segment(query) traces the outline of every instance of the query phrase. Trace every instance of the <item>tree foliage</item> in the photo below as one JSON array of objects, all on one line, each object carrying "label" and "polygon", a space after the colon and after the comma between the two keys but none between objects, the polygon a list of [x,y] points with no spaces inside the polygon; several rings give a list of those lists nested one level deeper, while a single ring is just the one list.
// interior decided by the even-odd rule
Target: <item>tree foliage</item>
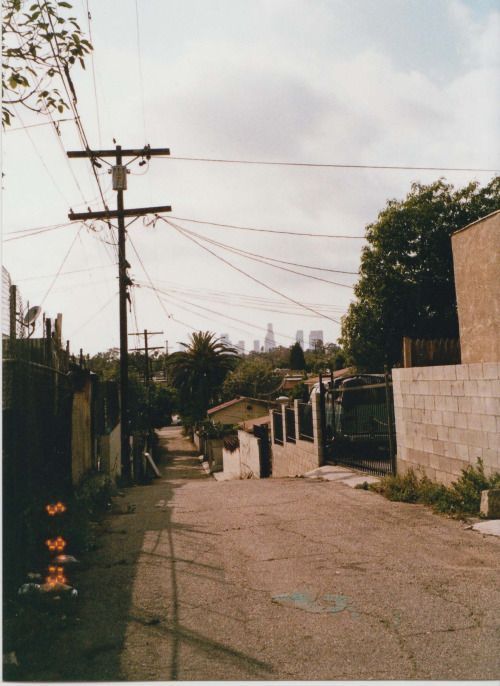
[{"label": "tree foliage", "polygon": [[222,385],[228,373],[236,366],[238,358],[236,349],[226,345],[213,332],[199,332],[191,334],[191,339],[188,344],[183,343],[185,350],[174,353],[167,360],[172,373],[172,383],[178,391],[181,412],[196,423],[204,419],[208,408],[218,400]]},{"label": "tree foliage", "polygon": [[[84,57],[93,49],[90,42],[85,38],[75,17],[62,15],[73,6],[68,2],[52,0],[38,0],[32,4],[24,0],[2,0],[3,19],[2,46],[2,89],[3,93],[2,114],[2,123],[4,127],[10,125],[14,114],[13,108],[18,104],[36,112],[55,110],[61,113],[69,107],[68,98],[76,99],[70,75],[70,69],[77,61],[85,69]],[[58,86],[65,84],[72,93],[66,92],[62,95]],[[56,85],[59,76],[61,83]]]},{"label": "tree foliage", "polygon": [[290,358],[289,363],[290,369],[295,370],[304,370],[306,366],[304,352],[299,342],[297,342],[290,348]]},{"label": "tree foliage", "polygon": [[251,356],[241,360],[236,368],[227,375],[223,387],[223,397],[228,400],[233,398],[239,395],[257,398],[268,397],[277,391],[283,378],[282,374],[273,371],[273,367],[270,361],[260,356]]},{"label": "tree foliage", "polygon": [[360,277],[355,289],[356,301],[352,303],[342,323],[341,343],[348,357],[348,362],[366,370],[381,370],[384,364],[393,365],[400,361],[402,354],[402,338],[406,336],[416,338],[454,338],[458,336],[458,323],[450,236],[457,230],[497,209],[500,205],[500,177],[496,177],[483,189],[475,181],[458,190],[441,179],[429,185],[414,183],[405,200],[390,200],[384,210],[379,213],[377,221],[367,227],[366,236],[368,244],[362,251]]}]

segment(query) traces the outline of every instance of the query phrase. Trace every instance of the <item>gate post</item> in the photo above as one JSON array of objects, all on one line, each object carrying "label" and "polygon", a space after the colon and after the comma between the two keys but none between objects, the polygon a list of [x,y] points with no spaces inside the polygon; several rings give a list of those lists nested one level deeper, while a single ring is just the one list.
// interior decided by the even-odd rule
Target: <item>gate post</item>
[{"label": "gate post", "polygon": [[387,365],[385,365],[384,368],[385,393],[386,399],[386,408],[388,432],[389,452],[391,463],[391,471],[392,475],[396,475],[397,469],[393,422],[393,408],[392,406],[393,402],[392,395],[390,391],[389,377]]}]

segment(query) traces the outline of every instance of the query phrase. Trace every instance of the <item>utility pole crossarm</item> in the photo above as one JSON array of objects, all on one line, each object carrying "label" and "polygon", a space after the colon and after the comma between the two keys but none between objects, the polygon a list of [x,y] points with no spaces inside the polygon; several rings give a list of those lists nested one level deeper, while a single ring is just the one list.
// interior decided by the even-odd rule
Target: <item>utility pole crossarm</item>
[{"label": "utility pole crossarm", "polygon": [[70,212],[68,216],[70,220],[103,219],[107,219],[121,217],[136,216],[140,216],[151,213],[156,214],[171,211],[171,206],[158,206],[154,207],[134,208],[120,210],[91,211],[83,213],[76,213]]},{"label": "utility pole crossarm", "polygon": [[[163,156],[170,156],[170,148],[150,148],[146,147],[141,149],[122,149],[121,152],[122,157],[138,157],[143,156],[145,157],[162,155]],[[70,158],[81,158],[112,157],[116,157],[116,149],[98,150],[92,150],[88,149],[83,151],[68,151],[66,155]]]},{"label": "utility pole crossarm", "polygon": [[136,348],[128,349],[132,352],[136,351],[155,350],[161,349],[162,350],[164,349],[163,346],[157,346],[149,347],[148,345],[148,348]]}]

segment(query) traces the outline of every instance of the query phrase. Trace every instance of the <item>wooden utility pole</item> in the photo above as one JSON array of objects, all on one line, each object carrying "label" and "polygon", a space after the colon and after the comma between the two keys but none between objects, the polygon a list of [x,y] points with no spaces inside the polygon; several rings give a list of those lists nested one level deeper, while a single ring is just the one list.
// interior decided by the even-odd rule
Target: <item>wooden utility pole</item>
[{"label": "wooden utility pole", "polygon": [[148,145],[141,149],[123,149],[117,144],[115,149],[99,150],[68,151],[68,158],[89,158],[94,165],[96,160],[111,157],[115,159],[115,164],[111,166],[113,181],[113,189],[117,191],[117,209],[82,213],[69,213],[69,220],[104,219],[118,218],[119,295],[120,335],[120,409],[121,431],[121,457],[122,475],[128,482],[131,478],[131,466],[129,440],[128,383],[128,356],[127,315],[126,304],[129,297],[128,288],[132,283],[127,273],[128,264],[126,260],[126,231],[124,218],[141,216],[151,213],[171,212],[171,206],[163,206],[128,209],[124,209],[123,192],[127,187],[127,165],[122,164],[124,157],[131,157],[129,164],[138,158],[149,160],[151,156],[167,156],[171,151],[167,148],[160,148],[152,149]]},{"label": "wooden utility pole", "polygon": [[144,380],[147,385],[150,379],[149,366],[149,350],[163,350],[163,346],[148,346],[148,336],[155,335],[159,335],[163,334],[163,331],[159,332],[149,332],[146,328],[143,333],[137,332],[127,334],[130,336],[144,336],[144,347],[131,349],[133,351],[145,351],[145,365]]}]

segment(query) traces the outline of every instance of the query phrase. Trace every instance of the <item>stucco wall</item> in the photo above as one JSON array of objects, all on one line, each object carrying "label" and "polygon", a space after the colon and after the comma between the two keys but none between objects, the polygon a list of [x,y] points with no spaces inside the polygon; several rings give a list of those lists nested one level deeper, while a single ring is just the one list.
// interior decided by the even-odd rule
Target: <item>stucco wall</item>
[{"label": "stucco wall", "polygon": [[462,364],[481,362],[500,362],[500,211],[491,215],[464,228],[452,236],[452,244],[455,282],[457,298]]},{"label": "stucco wall", "polygon": [[248,419],[253,419],[261,417],[268,413],[268,405],[265,403],[261,403],[251,400],[241,400],[243,401],[208,415],[210,420],[215,423],[226,424],[238,424]]},{"label": "stucco wall", "polygon": [[323,459],[319,400],[319,394],[312,396],[312,405],[314,442],[305,441],[298,438],[299,434],[298,419],[298,401],[294,401],[296,443],[286,442],[285,418],[283,412],[282,417],[284,442],[282,446],[274,442],[274,429],[271,414],[271,438],[272,460],[272,477],[288,477],[299,476],[320,466]]},{"label": "stucco wall", "polygon": [[222,452],[223,460],[223,468],[224,474],[236,478],[260,478],[260,439],[245,431],[238,430],[239,447],[236,451],[231,452],[223,448]]},{"label": "stucco wall", "polygon": [[471,364],[392,369],[397,440],[397,469],[402,473],[409,468],[421,467],[429,477],[447,485],[460,476],[461,470],[469,465],[474,465],[480,456],[483,460],[486,473],[500,471],[500,363],[477,363]]}]

